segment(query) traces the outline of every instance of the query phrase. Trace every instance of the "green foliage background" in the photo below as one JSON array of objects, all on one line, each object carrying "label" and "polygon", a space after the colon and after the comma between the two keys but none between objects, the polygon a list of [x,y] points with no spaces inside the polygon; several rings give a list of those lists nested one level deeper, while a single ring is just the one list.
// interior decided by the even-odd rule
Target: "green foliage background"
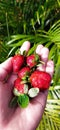
[{"label": "green foliage background", "polygon": [[53,77],[49,91],[47,102],[47,103],[42,120],[40,124],[37,129],[38,130],[59,130],[60,128],[60,0],[9,0],[0,0],[0,63],[7,59],[8,57],[12,56],[23,43],[24,41],[29,40],[31,43],[31,48],[28,54],[28,55],[32,53],[38,44],[42,44],[47,47],[48,47],[50,51],[49,58],[53,60],[55,65],[55,69]]}]

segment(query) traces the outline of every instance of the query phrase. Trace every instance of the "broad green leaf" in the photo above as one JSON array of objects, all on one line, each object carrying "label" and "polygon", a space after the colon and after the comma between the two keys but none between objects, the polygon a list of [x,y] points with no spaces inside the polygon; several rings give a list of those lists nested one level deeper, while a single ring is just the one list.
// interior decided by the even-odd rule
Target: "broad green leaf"
[{"label": "broad green leaf", "polygon": [[23,94],[18,97],[18,102],[19,106],[23,107],[21,108],[26,108],[28,106],[29,102],[29,97],[25,94]]}]

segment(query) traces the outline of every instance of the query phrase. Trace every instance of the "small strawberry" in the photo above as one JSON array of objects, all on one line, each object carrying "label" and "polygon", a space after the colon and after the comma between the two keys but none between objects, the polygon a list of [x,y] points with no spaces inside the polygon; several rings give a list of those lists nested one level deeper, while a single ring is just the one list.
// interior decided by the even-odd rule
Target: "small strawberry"
[{"label": "small strawberry", "polygon": [[33,72],[30,77],[30,82],[33,87],[40,88],[41,90],[48,89],[51,81],[51,76],[46,72],[36,70],[36,71]]},{"label": "small strawberry", "polygon": [[28,85],[23,83],[21,79],[19,78],[17,78],[14,82],[14,90],[13,91],[14,95],[19,96],[20,94],[24,94],[25,92],[25,95],[28,91]]},{"label": "small strawberry", "polygon": [[39,60],[40,59],[38,55],[35,55],[33,54],[29,56],[28,55],[26,61],[28,66],[31,68],[35,66]]},{"label": "small strawberry", "polygon": [[27,67],[23,67],[18,73],[19,78],[23,79],[27,77],[30,71],[30,68],[26,66]]},{"label": "small strawberry", "polygon": [[12,60],[13,68],[13,72],[18,72],[22,66],[24,62],[24,56],[22,55],[15,55]]}]

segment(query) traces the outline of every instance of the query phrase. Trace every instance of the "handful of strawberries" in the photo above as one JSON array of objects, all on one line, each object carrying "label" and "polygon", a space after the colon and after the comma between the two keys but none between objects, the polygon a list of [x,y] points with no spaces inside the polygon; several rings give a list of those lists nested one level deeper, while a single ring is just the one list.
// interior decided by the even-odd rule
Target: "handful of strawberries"
[{"label": "handful of strawberries", "polygon": [[12,106],[17,105],[17,104],[23,108],[27,107],[27,106],[29,103],[30,98],[32,98],[36,97],[39,93],[41,91],[45,91],[43,90],[48,89],[51,81],[51,77],[49,73],[43,71],[39,71],[37,68],[38,65],[43,64],[45,64],[41,62],[40,57],[38,54],[34,54],[27,56],[28,55],[23,56],[25,55],[16,54],[18,55],[14,55],[14,57],[12,59],[13,68],[13,72],[17,74],[17,78],[14,82],[14,86],[13,91],[14,97],[11,102],[10,105]]}]

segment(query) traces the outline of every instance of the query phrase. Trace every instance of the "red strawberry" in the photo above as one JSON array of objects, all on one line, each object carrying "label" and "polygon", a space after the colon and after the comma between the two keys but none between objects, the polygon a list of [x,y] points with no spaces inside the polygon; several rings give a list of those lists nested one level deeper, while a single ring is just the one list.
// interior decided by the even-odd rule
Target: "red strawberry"
[{"label": "red strawberry", "polygon": [[40,88],[42,90],[49,88],[49,87],[51,80],[51,76],[46,72],[36,70],[36,71],[33,72],[30,77],[30,82],[33,87]]},{"label": "red strawberry", "polygon": [[27,93],[28,89],[28,85],[23,83],[21,79],[19,78],[17,78],[14,82],[14,90],[13,91],[14,95],[19,96],[21,94]]},{"label": "red strawberry", "polygon": [[19,70],[22,66],[24,62],[24,56],[20,55],[15,55],[12,60],[13,66],[13,72],[18,72]]},{"label": "red strawberry", "polygon": [[30,68],[28,67],[23,67],[18,73],[19,78],[23,79],[24,77],[28,76],[29,71],[30,73]]},{"label": "red strawberry", "polygon": [[28,66],[31,68],[34,67],[37,63],[39,59],[39,56],[37,55],[31,54],[33,55],[27,56],[27,57],[26,61]]}]

